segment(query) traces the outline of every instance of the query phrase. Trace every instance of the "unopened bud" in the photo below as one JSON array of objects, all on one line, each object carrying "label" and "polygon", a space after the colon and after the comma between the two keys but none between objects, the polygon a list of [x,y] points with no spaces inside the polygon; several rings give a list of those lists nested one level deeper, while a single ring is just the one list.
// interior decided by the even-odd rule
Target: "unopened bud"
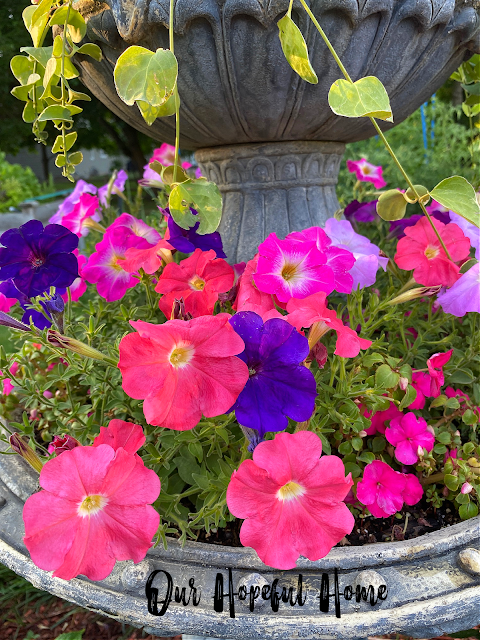
[{"label": "unopened bud", "polygon": [[433,426],[431,425],[427,425],[427,431],[428,431],[433,435],[435,435],[435,431]]},{"label": "unopened bud", "polygon": [[408,290],[391,300],[388,304],[391,305],[401,304],[402,303],[411,301],[423,297],[427,297],[435,295],[439,292],[442,287],[440,286],[436,286],[432,287],[417,287],[413,289]]},{"label": "unopened bud", "polygon": [[419,458],[423,458],[425,454],[424,449],[423,447],[419,445],[417,449],[417,454]]},{"label": "unopened bud", "polygon": [[71,450],[76,447],[81,445],[81,443],[69,434],[65,434],[62,436],[55,436],[53,440],[48,447],[49,454],[54,453],[58,456],[65,451]]},{"label": "unopened bud", "polygon": [[449,491],[448,487],[444,486],[442,490],[442,493],[444,497],[447,497],[449,493]]},{"label": "unopened bud", "polygon": [[171,319],[174,319],[187,321],[192,319],[192,314],[186,312],[185,305],[183,297],[179,299],[175,299],[172,309]]},{"label": "unopened bud", "polygon": [[366,431],[365,430],[361,430],[357,435],[359,436],[357,437],[363,438],[367,436],[368,435]]},{"label": "unopened bud", "polygon": [[33,469],[39,473],[42,471],[43,465],[42,461],[33,449],[28,444],[20,434],[15,433],[10,436],[9,441],[12,450],[17,453],[28,462]]},{"label": "unopened bud", "polygon": [[409,383],[408,378],[404,377],[400,377],[399,380],[399,386],[402,391],[406,391]]},{"label": "unopened bud", "polygon": [[473,490],[473,486],[468,482],[466,482],[462,485],[461,489],[461,493],[464,494],[468,494]]},{"label": "unopened bud", "polygon": [[54,346],[57,347],[68,349],[80,355],[96,360],[107,362],[113,366],[117,366],[119,364],[113,361],[112,359],[94,348],[73,338],[65,336],[54,330],[49,330],[47,336],[48,342]]}]

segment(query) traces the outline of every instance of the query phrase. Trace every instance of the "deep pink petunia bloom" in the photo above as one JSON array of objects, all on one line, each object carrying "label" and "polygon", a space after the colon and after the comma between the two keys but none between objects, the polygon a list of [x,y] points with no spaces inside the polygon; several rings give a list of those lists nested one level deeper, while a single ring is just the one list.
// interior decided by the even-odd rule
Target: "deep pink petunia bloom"
[{"label": "deep pink petunia bloom", "polygon": [[[77,301],[85,292],[87,288],[87,284],[83,277],[83,269],[87,262],[87,257],[82,254],[79,254],[78,249],[75,249],[74,254],[77,258],[78,262],[78,271],[79,275],[70,286],[70,293],[72,301]],[[64,302],[68,302],[68,293],[66,292],[61,296]]]},{"label": "deep pink petunia bloom", "polygon": [[424,372],[414,371],[412,377],[412,386],[417,390],[417,396],[415,400],[409,407],[411,409],[423,409],[425,405],[425,397],[433,397],[435,398],[439,396],[444,382],[443,366],[448,363],[453,353],[453,349],[447,352],[434,354],[427,361],[428,373]]},{"label": "deep pink petunia bloom", "polygon": [[18,298],[10,298],[6,296],[2,293],[0,291],[0,311],[7,313],[8,313],[13,306],[18,302]]},{"label": "deep pink petunia bloom", "polygon": [[124,213],[116,219],[107,229],[107,233],[117,228],[122,228],[130,230],[138,237],[144,239],[151,245],[157,244],[161,239],[160,233],[155,229],[147,224],[142,220],[135,217],[127,213]]},{"label": "deep pink petunia bloom", "polygon": [[357,498],[363,505],[367,506],[371,514],[377,518],[384,518],[394,514],[402,508],[404,502],[410,505],[416,504],[421,498],[423,494],[423,489],[417,478],[412,474],[403,474],[392,469],[386,462],[375,460],[365,467],[363,477],[357,486]]},{"label": "deep pink petunia bloom", "polygon": [[146,468],[141,458],[120,448],[116,452],[111,446],[103,444],[97,447],[78,446],[45,463],[41,472],[39,482],[43,490],[30,496],[26,501],[23,512],[25,527],[24,541],[34,563],[43,570],[54,571],[53,576],[69,580],[81,574],[92,580],[102,580],[110,574],[116,561],[131,559],[136,563],[144,559],[159,525],[160,515],[151,505],[158,497],[160,490],[160,481],[155,472]]},{"label": "deep pink petunia bloom", "polygon": [[434,447],[435,437],[423,417],[417,418],[414,413],[410,412],[400,417],[392,419],[385,432],[386,439],[395,447],[395,456],[399,462],[408,465],[414,464],[419,460],[418,451],[419,446],[430,452]]},{"label": "deep pink petunia bloom", "polygon": [[363,158],[358,161],[347,160],[347,167],[350,173],[355,173],[358,181],[367,181],[372,183],[376,189],[380,189],[386,186],[387,184],[383,177],[383,168],[370,163],[365,159]]},{"label": "deep pink petunia bloom", "polygon": [[245,460],[233,474],[227,490],[227,505],[233,515],[244,520],[240,533],[241,544],[254,548],[264,564],[279,569],[293,569],[300,554],[313,562],[324,557],[330,552],[331,548],[353,529],[354,518],[343,501],[353,483],[350,473],[346,478],[343,462],[336,456],[321,456],[322,446],[320,438],[311,431],[301,431],[294,434],[278,433],[274,440],[262,442],[255,447],[252,460]]},{"label": "deep pink petunia bloom", "polygon": [[224,259],[217,258],[214,249],[205,252],[200,249],[196,249],[193,255],[177,264],[173,262],[166,265],[158,280],[155,291],[164,294],[159,301],[159,307],[168,319],[170,319],[175,299],[183,298],[185,305],[185,311],[195,317],[212,314],[219,294],[229,291],[233,285],[234,279],[234,270]]},{"label": "deep pink petunia bloom", "polygon": [[78,203],[74,206],[73,210],[62,218],[61,224],[80,237],[86,236],[90,231],[90,221],[98,222],[103,218],[99,206],[99,201],[97,197],[85,192],[80,197]]},{"label": "deep pink petunia bloom", "polygon": [[196,426],[203,414],[207,417],[220,416],[232,407],[249,378],[248,366],[237,355],[244,351],[245,344],[229,323],[230,314],[222,313],[215,316],[204,316],[187,321],[173,319],[159,326],[141,321],[129,322],[139,332],[129,334],[122,339],[119,347],[120,355],[119,368],[122,374],[124,392],[134,399],[144,399],[143,410],[147,423],[177,430],[188,430]]},{"label": "deep pink petunia bloom", "polygon": [[139,281],[130,274],[123,270],[120,261],[125,258],[126,251],[132,247],[144,248],[149,246],[148,242],[134,234],[130,229],[121,226],[110,230],[106,233],[101,242],[96,245],[96,252],[90,256],[82,271],[84,279],[91,283],[96,283],[98,293],[108,302],[121,299],[129,288],[136,286]]},{"label": "deep pink petunia bloom", "polygon": [[334,288],[334,277],[333,270],[326,266],[327,259],[324,253],[318,250],[314,241],[308,242],[291,239],[279,240],[275,233],[271,233],[263,243],[259,245],[259,258],[256,272],[253,276],[254,283],[259,290],[268,294],[275,294],[281,302],[286,302],[293,297],[301,299],[320,291],[331,293]]},{"label": "deep pink petunia bloom", "polygon": [[332,269],[334,276],[334,290],[343,293],[351,293],[353,285],[353,277],[349,272],[353,267],[355,263],[355,258],[351,252],[343,248],[332,245],[332,241],[321,227],[312,227],[300,232],[294,232],[288,235],[286,239],[294,239],[309,242],[314,241],[318,250],[324,253],[326,258],[326,266]]},{"label": "deep pink petunia bloom", "polygon": [[302,300],[292,299],[286,304],[289,315],[284,318],[300,332],[302,328],[312,327],[309,338],[309,342],[311,347],[328,331],[332,329],[337,332],[337,338],[335,354],[344,357],[355,357],[361,349],[367,349],[372,345],[371,341],[358,337],[355,331],[343,324],[334,311],[327,308],[326,303],[326,295],[323,291],[312,295]]},{"label": "deep pink petunia bloom", "polygon": [[376,280],[376,276],[379,266],[385,271],[388,263],[388,258],[381,256],[379,247],[370,242],[366,237],[356,233],[353,228],[352,224],[347,220],[337,220],[334,218],[329,218],[325,224],[325,231],[331,240],[333,245],[348,251],[354,256],[355,262],[349,272],[353,279],[353,288],[355,291],[359,285],[362,288],[373,285]]},{"label": "deep pink petunia bloom", "polygon": [[66,451],[72,450],[74,448],[81,445],[81,443],[69,434],[65,434],[61,436],[56,435],[48,446],[48,453],[51,454],[55,453],[57,456]]},{"label": "deep pink petunia bloom", "polygon": [[112,447],[115,451],[121,447],[129,453],[135,454],[145,443],[146,438],[140,425],[118,419],[114,419],[109,422],[108,427],[100,427],[100,434],[94,440],[93,447],[97,447],[102,444],[106,444]]},{"label": "deep pink petunia bloom", "polygon": [[[8,396],[13,391],[14,387],[12,382],[10,378],[5,378],[2,382],[3,395]],[[15,377],[19,369],[19,365],[17,362],[13,362],[8,371]],[[0,375],[2,375],[1,370]]]},{"label": "deep pink petunia bloom", "polygon": [[371,419],[371,426],[366,431],[367,435],[373,435],[377,433],[384,434],[390,420],[397,418],[401,418],[403,414],[394,402],[391,402],[389,408],[383,411],[377,411],[374,415],[369,411],[365,411],[365,417]]},{"label": "deep pink petunia bloom", "polygon": [[254,258],[247,263],[243,272],[238,281],[238,290],[237,295],[232,307],[236,312],[247,311],[252,311],[261,316],[264,321],[266,321],[266,314],[276,311],[274,299],[272,295],[259,290],[255,284],[253,277],[256,272],[258,263],[259,255],[257,254]]},{"label": "deep pink petunia bloom", "polygon": [[413,270],[413,277],[417,283],[427,286],[451,286],[459,279],[459,268],[455,263],[465,260],[469,256],[470,246],[470,241],[456,224],[450,223],[446,225],[432,217],[432,222],[439,233],[452,259],[448,259],[440,242],[426,217],[422,217],[415,225],[405,229],[405,236],[399,240],[394,260],[399,268],[406,270]]},{"label": "deep pink petunia bloom", "polygon": [[75,187],[71,194],[62,202],[57,211],[49,220],[49,224],[62,224],[63,217],[71,213],[75,205],[79,202],[81,195],[85,193],[96,194],[97,192],[97,187],[84,181],[81,178],[75,185]]}]

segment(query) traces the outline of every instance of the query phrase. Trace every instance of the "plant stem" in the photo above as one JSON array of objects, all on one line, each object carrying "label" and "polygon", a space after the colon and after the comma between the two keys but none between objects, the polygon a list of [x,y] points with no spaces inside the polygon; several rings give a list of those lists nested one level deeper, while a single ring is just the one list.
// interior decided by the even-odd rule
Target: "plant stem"
[{"label": "plant stem", "polygon": [[[72,6],[72,0],[69,0],[63,31],[63,38],[61,62],[61,77],[60,75],[61,83],[61,101],[62,107],[66,107],[65,86],[65,61],[67,38],[67,33],[68,23]],[[65,164],[62,173],[65,177],[68,177],[68,155],[66,141],[66,133],[65,122],[62,122],[62,141],[65,158]]]},{"label": "plant stem", "polygon": [[[179,150],[180,128],[180,113],[179,115],[180,103],[178,89],[178,74],[177,76],[177,80],[174,91],[175,105],[175,117],[176,121],[175,140],[175,151],[173,175],[173,182],[176,183],[179,163]],[[174,18],[175,0],[170,0],[169,30],[169,46],[170,50],[174,55]]]}]

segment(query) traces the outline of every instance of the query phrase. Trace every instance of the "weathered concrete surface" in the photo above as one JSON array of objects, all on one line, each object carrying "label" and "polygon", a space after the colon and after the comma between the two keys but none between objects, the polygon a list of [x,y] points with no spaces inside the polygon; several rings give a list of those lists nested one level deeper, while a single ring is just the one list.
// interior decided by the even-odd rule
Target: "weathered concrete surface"
[{"label": "weathered concrete surface", "polygon": [[[168,551],[160,547],[152,549],[142,563],[119,562],[107,580],[95,583],[81,577],[67,582],[39,569],[32,563],[22,542],[23,530],[22,509],[24,499],[37,488],[35,475],[18,457],[0,456],[0,517],[0,561],[37,586],[67,600],[146,630],[158,636],[171,636],[181,632],[203,637],[230,638],[237,640],[298,640],[331,639],[354,640],[373,635],[396,632],[426,638],[470,628],[480,623],[480,572],[478,561],[480,546],[480,517],[410,541],[345,548],[334,548],[327,557],[316,563],[301,558],[295,571],[277,571],[263,565],[251,549],[231,548],[188,542],[183,549],[175,540],[169,541]],[[299,572],[303,577],[305,603],[302,607],[281,603],[277,613],[272,613],[270,601],[258,602],[252,614],[247,601],[241,601],[235,596],[235,619],[229,618],[227,598],[222,613],[214,611],[213,598],[217,573],[222,573],[228,593],[228,568],[232,569],[233,591],[238,592],[239,586],[270,585],[275,578],[279,580],[279,588],[297,586]],[[195,586],[202,591],[198,607],[173,602],[161,618],[149,613],[145,591],[146,580],[154,569],[171,573],[175,585],[188,587],[189,578],[195,577]],[[335,616],[332,597],[328,614],[320,612],[318,596],[323,574],[328,572],[331,594],[334,590],[334,569],[338,571],[339,591],[343,593],[345,585],[386,585],[388,592],[386,599],[372,606],[367,602],[341,599],[341,619]],[[159,602],[164,596],[166,584],[165,574],[159,573],[152,584],[159,592]]]}]

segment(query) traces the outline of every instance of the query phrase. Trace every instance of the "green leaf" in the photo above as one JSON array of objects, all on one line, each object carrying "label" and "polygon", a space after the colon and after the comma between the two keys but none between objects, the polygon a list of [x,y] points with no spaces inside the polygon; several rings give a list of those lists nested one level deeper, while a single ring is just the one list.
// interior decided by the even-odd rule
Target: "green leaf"
[{"label": "green leaf", "polygon": [[352,452],[352,445],[350,441],[344,441],[339,445],[338,449],[339,453],[343,455],[347,455]]},{"label": "green leaf", "polygon": [[471,384],[475,377],[474,378],[473,372],[469,369],[458,369],[448,377],[448,383],[465,384]]},{"label": "green leaf", "polygon": [[86,33],[87,28],[83,16],[76,10],[65,5],[56,10],[50,21],[50,26],[59,25],[65,25],[68,16],[68,31],[73,42],[78,43],[82,40]]},{"label": "green leaf", "polygon": [[40,115],[38,119],[40,122],[45,121],[52,120],[56,120],[72,122],[71,116],[69,110],[65,107],[60,106],[62,105],[51,105],[46,108]]},{"label": "green leaf", "polygon": [[472,442],[468,442],[464,444],[462,448],[464,453],[467,455],[471,455],[473,452],[475,448],[475,444]]},{"label": "green leaf", "polygon": [[451,398],[450,398],[445,402],[445,406],[450,409],[458,409],[460,406],[460,404],[457,398],[455,397]]},{"label": "green leaf", "polygon": [[201,489],[206,490],[210,489],[209,488],[209,481],[207,477],[199,474],[193,473],[192,475],[193,483],[194,485],[198,485]]},{"label": "green leaf", "polygon": [[454,176],[441,181],[430,193],[431,197],[448,209],[453,211],[473,224],[480,228],[480,209],[476,199],[475,190],[466,179],[460,176]]},{"label": "green leaf", "polygon": [[413,386],[409,384],[407,387],[405,394],[400,403],[399,407],[400,411],[407,407],[414,402],[417,396],[417,391]]},{"label": "green leaf", "polygon": [[476,82],[478,83],[470,84],[463,84],[461,85],[464,90],[471,95],[480,96],[480,82]]},{"label": "green leaf", "polygon": [[365,462],[367,465],[375,460],[375,455],[371,452],[367,451],[363,451],[357,458],[358,461]]},{"label": "green leaf", "polygon": [[388,95],[383,85],[378,78],[371,76],[367,76],[353,83],[343,79],[339,79],[331,86],[328,97],[329,104],[333,112],[339,115],[352,118],[363,117],[373,117],[393,123],[393,118]]},{"label": "green leaf", "polygon": [[459,504],[463,504],[462,505],[466,504],[470,502],[470,498],[468,494],[464,494],[460,493],[455,497],[455,501]]},{"label": "green leaf", "polygon": [[83,159],[83,154],[79,151],[77,151],[68,156],[68,160],[70,164],[74,165],[78,165],[82,163]]},{"label": "green leaf", "polygon": [[22,13],[22,17],[25,27],[28,31],[30,31],[32,20],[33,15],[37,9],[37,6],[29,6],[24,9]]},{"label": "green leaf", "polygon": [[352,438],[352,440],[351,442],[354,449],[354,450],[359,451],[363,448],[363,440],[362,438],[357,436],[357,437]]},{"label": "green leaf", "polygon": [[32,60],[25,56],[16,55],[12,58],[10,62],[10,67],[12,72],[15,77],[22,85],[26,85],[33,71],[34,64]]},{"label": "green leaf", "polygon": [[295,72],[304,80],[312,84],[318,84],[318,78],[310,62],[306,42],[299,28],[289,16],[286,15],[278,21],[277,25],[279,29],[279,36],[283,52],[287,61]]},{"label": "green leaf", "polygon": [[23,47],[19,50],[26,53],[33,58],[39,62],[44,68],[48,61],[53,55],[53,45],[48,47]]},{"label": "green leaf", "polygon": [[374,453],[378,453],[384,450],[386,446],[386,440],[383,436],[378,436],[373,439],[372,444],[372,448]]},{"label": "green leaf", "polygon": [[145,102],[154,107],[158,107],[164,104],[174,92],[177,79],[178,69],[177,59],[170,50],[158,49],[154,52],[139,46],[130,46],[117,60],[114,73],[115,86],[120,97],[127,105],[132,105],[138,100]]},{"label": "green leaf", "polygon": [[463,413],[462,418],[462,422],[470,426],[476,425],[478,422],[478,416],[475,412],[470,409],[468,409]]},{"label": "green leaf", "polygon": [[82,640],[82,636],[85,631],[85,629],[82,630],[69,632],[61,634],[57,636],[56,640]]},{"label": "green leaf", "polygon": [[439,432],[436,438],[440,443],[445,444],[450,444],[451,440],[451,435],[448,431]]},{"label": "green leaf", "polygon": [[379,386],[388,389],[395,387],[398,383],[400,378],[399,374],[393,371],[387,364],[383,364],[376,370],[375,377],[375,383]]},{"label": "green leaf", "polygon": [[189,457],[180,456],[173,459],[173,462],[177,470],[178,474],[183,481],[190,485],[194,484],[193,474],[200,475],[202,474],[201,468],[196,462],[194,457],[190,455]]},{"label": "green leaf", "polygon": [[[183,228],[187,229],[193,226],[200,220],[200,224],[197,233],[204,234],[212,233],[218,228],[222,213],[222,202],[221,195],[216,185],[201,178],[201,179],[182,183],[175,186],[170,195],[169,200],[169,207],[172,217],[177,224]],[[198,212],[198,215],[193,215],[190,210],[190,206]]]},{"label": "green leaf", "polygon": [[384,220],[389,221],[394,221],[402,219],[405,215],[406,211],[407,203],[402,193],[396,189],[392,189],[384,192],[380,195],[376,207],[377,214]]},{"label": "green leaf", "polygon": [[430,409],[444,406],[447,401],[447,396],[442,394],[433,400],[430,405]]},{"label": "green leaf", "polygon": [[456,491],[458,488],[459,484],[459,480],[458,476],[455,476],[451,474],[446,474],[444,478],[444,482],[446,487],[452,491]]},{"label": "green leaf", "polygon": [[463,521],[464,520],[469,519],[478,515],[478,507],[474,502],[469,502],[469,503],[461,505],[459,509],[459,514]]},{"label": "green leaf", "polygon": [[370,368],[373,364],[381,362],[383,363],[384,361],[384,357],[379,354],[375,353],[373,354],[367,355],[363,357],[362,362],[363,366]]},{"label": "green leaf", "polygon": [[86,55],[94,59],[99,62],[102,60],[103,55],[101,50],[99,46],[92,43],[85,43],[74,53],[79,54]]},{"label": "green leaf", "polygon": [[27,123],[33,123],[36,119],[36,115],[37,115],[34,108],[33,101],[29,100],[26,104],[23,110],[22,117],[23,121]]},{"label": "green leaf", "polygon": [[146,102],[139,100],[135,101],[140,111],[142,116],[148,125],[151,126],[157,118],[170,116],[176,114],[175,99],[174,93],[166,102],[165,104],[158,107],[153,107]]},{"label": "green leaf", "polygon": [[77,132],[72,132],[67,134],[66,134],[65,138],[66,142],[66,149],[63,149],[63,135],[58,135],[52,148],[52,152],[55,153],[69,151],[75,143],[77,136]]},{"label": "green leaf", "polygon": [[27,27],[31,35],[34,47],[40,47],[46,34],[46,28],[50,16],[49,12],[53,4],[54,0],[42,0],[37,6],[35,10],[31,15],[31,22],[29,27]]},{"label": "green leaf", "polygon": [[345,463],[345,474],[351,473],[353,478],[359,477],[362,473],[362,469],[356,464],[352,462],[349,462]]},{"label": "green leaf", "polygon": [[[409,187],[404,194],[404,198],[411,204],[415,203],[419,200],[425,204],[427,204],[430,197],[429,193],[426,187],[422,185],[414,185],[415,192]],[[418,194],[418,198],[414,193]]]}]

